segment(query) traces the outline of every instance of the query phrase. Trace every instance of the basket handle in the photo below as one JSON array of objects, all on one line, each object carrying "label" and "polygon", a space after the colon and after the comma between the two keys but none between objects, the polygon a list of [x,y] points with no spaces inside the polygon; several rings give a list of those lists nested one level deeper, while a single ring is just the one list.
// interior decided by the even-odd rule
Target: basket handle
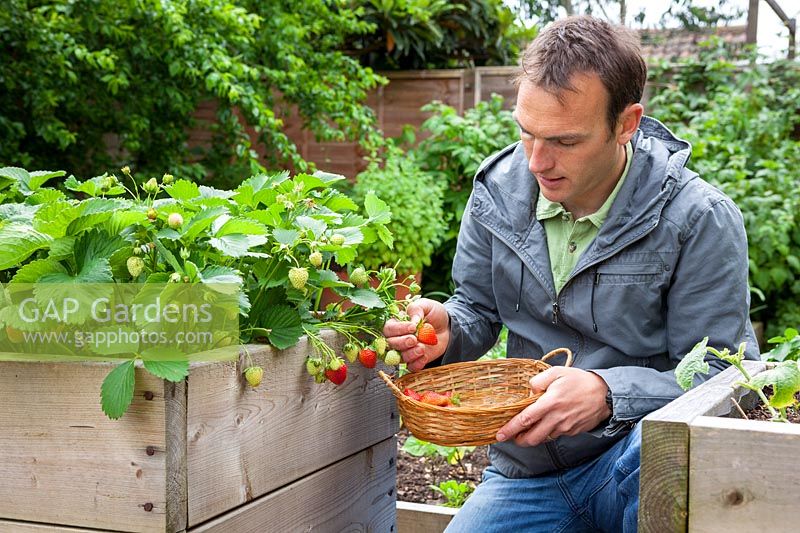
[{"label": "basket handle", "polygon": [[396,396],[404,396],[400,390],[389,376],[381,370],[379,369],[378,374],[383,380],[390,388],[395,395]]},{"label": "basket handle", "polygon": [[566,361],[564,365],[566,367],[570,367],[572,363],[572,352],[567,348],[558,348],[549,352],[540,358],[542,362],[553,356],[563,352],[566,354]]}]

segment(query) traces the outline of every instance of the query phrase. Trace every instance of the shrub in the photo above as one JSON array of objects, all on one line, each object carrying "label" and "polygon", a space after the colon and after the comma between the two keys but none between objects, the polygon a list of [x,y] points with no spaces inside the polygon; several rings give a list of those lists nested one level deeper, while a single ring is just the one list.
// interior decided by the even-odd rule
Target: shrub
[{"label": "shrub", "polygon": [[416,273],[431,264],[431,257],[441,240],[446,227],[443,205],[444,184],[434,175],[422,171],[414,157],[405,153],[390,139],[387,143],[384,160],[372,160],[366,170],[358,175],[352,193],[355,200],[360,201],[373,191],[387,204],[393,219],[387,226],[395,239],[392,247],[381,241],[375,241],[359,249],[358,258],[367,268],[376,269],[382,266],[396,266],[400,272]]},{"label": "shrub", "polygon": [[[65,168],[82,175],[92,175],[128,164],[141,175],[158,175],[166,168],[181,178],[216,174],[220,187],[255,172],[257,159],[240,117],[252,125],[266,149],[268,164],[291,162],[302,171],[308,167],[284,132],[279,105],[295,104],[304,123],[323,140],[354,138],[366,145],[377,140],[373,112],[363,105],[367,92],[382,79],[339,50],[346,37],[371,29],[352,10],[341,10],[322,0],[214,0],[141,2],[137,1],[55,0],[33,3],[23,0],[8,0],[0,13],[0,163],[26,167]],[[209,100],[219,103],[213,145],[209,153],[189,151],[186,134],[195,124],[192,115],[200,102]]]},{"label": "shrub", "polygon": [[426,136],[411,153],[422,169],[431,176],[433,180],[446,186],[444,193],[444,212],[447,218],[447,228],[442,242],[433,255],[432,268],[426,270],[424,288],[427,293],[447,294],[452,292],[451,268],[456,248],[456,242],[461,221],[472,187],[473,179],[481,162],[491,154],[518,140],[518,127],[509,110],[504,109],[504,102],[501,96],[494,94],[490,100],[481,102],[460,116],[454,108],[439,102],[433,102],[422,109],[434,114],[420,126],[420,133]]},{"label": "shrub", "polygon": [[780,332],[785,327],[797,323],[800,297],[800,198],[797,194],[800,182],[796,169],[800,167],[800,145],[797,135],[800,124],[800,70],[795,63],[778,62],[770,64],[757,63],[753,55],[748,65],[733,63],[719,41],[710,41],[698,59],[688,59],[675,66],[674,73],[657,69],[651,75],[657,79],[669,78],[669,84],[656,90],[651,102],[655,115],[693,145],[690,167],[730,196],[742,211],[749,241],[750,283],[756,294],[753,307],[755,317],[768,322],[768,337]]}]

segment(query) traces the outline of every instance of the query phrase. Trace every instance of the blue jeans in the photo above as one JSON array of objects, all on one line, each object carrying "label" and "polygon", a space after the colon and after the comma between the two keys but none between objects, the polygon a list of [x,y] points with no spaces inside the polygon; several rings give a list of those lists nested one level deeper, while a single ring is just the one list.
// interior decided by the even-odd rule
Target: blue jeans
[{"label": "blue jeans", "polygon": [[535,532],[565,532],[569,533],[602,531],[631,533],[637,530],[639,476],[641,437],[640,423],[630,433],[600,457],[576,467],[535,477],[515,479],[507,478],[491,466],[484,472],[482,481],[446,529],[446,533]]}]

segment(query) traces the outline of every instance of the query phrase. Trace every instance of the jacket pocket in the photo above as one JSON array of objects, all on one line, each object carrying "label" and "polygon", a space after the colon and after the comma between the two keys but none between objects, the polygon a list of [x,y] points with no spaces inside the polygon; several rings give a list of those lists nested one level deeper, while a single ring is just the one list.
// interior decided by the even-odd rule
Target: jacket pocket
[{"label": "jacket pocket", "polygon": [[616,263],[607,263],[598,266],[595,272],[595,283],[599,285],[604,284],[614,285],[651,283],[658,280],[662,276],[665,271],[663,263],[659,262],[647,262],[625,263],[618,262]]}]

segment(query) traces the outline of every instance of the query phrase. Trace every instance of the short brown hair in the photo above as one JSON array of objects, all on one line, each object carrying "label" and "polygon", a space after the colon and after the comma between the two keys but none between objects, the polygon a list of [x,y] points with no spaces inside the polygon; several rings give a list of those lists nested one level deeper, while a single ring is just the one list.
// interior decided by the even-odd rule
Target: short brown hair
[{"label": "short brown hair", "polygon": [[576,90],[570,81],[573,75],[588,72],[596,73],[609,93],[607,116],[609,128],[613,132],[618,116],[629,105],[641,100],[647,76],[647,68],[641,54],[638,36],[629,29],[589,16],[572,16],[555,21],[545,28],[524,51],[520,63],[521,71],[514,80],[517,89],[523,81],[528,81],[558,96],[564,90]]}]

